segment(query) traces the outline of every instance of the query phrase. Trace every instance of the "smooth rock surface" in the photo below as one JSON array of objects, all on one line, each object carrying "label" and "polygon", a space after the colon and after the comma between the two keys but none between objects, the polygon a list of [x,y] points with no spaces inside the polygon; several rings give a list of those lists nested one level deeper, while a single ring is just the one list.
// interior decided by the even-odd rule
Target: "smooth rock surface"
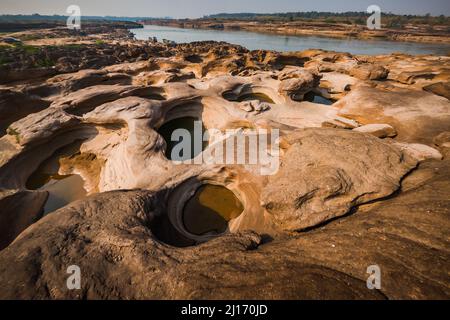
[{"label": "smooth rock surface", "polygon": [[373,135],[379,138],[394,137],[397,135],[395,129],[391,126],[387,124],[367,124],[369,125],[364,125],[360,127],[353,129],[354,131],[364,133],[368,133]]}]

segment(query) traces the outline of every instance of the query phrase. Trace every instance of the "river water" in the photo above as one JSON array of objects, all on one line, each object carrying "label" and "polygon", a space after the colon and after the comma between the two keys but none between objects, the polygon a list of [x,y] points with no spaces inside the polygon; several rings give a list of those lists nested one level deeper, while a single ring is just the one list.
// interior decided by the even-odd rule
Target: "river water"
[{"label": "river water", "polygon": [[272,34],[267,34],[242,31],[205,30],[199,29],[186,29],[161,26],[147,25],[142,29],[133,29],[131,30],[139,40],[146,40],[150,37],[156,37],[160,41],[163,39],[171,40],[180,43],[211,40],[220,41],[241,45],[251,50],[257,50],[259,49],[281,51],[299,51],[314,48],[344,52],[349,52],[353,54],[388,54],[394,52],[401,52],[411,54],[427,54],[446,55],[450,53],[450,44],[444,44],[405,42],[395,41],[373,40],[342,39],[311,36],[288,36]]}]

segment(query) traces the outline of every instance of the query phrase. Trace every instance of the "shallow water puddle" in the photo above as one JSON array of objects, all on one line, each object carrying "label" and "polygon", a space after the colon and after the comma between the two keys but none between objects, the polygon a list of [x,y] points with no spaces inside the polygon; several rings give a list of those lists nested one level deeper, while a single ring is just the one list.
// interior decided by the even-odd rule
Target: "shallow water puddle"
[{"label": "shallow water puddle", "polygon": [[258,101],[269,103],[274,105],[274,101],[267,95],[263,93],[249,93],[240,95],[236,98],[233,93],[227,92],[223,94],[223,96],[226,100],[239,102],[255,100],[260,100]]},{"label": "shallow water puddle", "polygon": [[43,190],[49,192],[49,196],[47,201],[44,207],[44,215],[63,207],[72,202],[78,200],[85,198],[87,193],[83,186],[84,186],[84,182],[82,178],[78,175],[69,175],[65,176],[55,175],[57,176],[52,176],[48,182],[37,190]]},{"label": "shallow water puddle", "polygon": [[319,95],[312,92],[310,92],[306,94],[305,93],[304,100],[307,101],[319,104],[328,105],[332,105],[334,102],[331,100]]},{"label": "shallow water puddle", "polygon": [[27,182],[26,187],[31,190],[49,191],[49,196],[44,208],[44,215],[63,207],[72,202],[86,197],[87,193],[84,187],[84,181],[80,176],[75,174],[71,175],[59,175],[58,172],[60,166],[59,162],[62,157],[74,154],[79,151],[79,146],[81,142],[78,142],[62,148],[55,152],[50,158],[43,162],[33,174],[29,178]]},{"label": "shallow water puddle", "polygon": [[269,104],[274,104],[274,102],[270,97],[265,94],[261,93],[248,93],[250,94],[246,94],[239,96],[240,97],[236,100],[240,102],[245,101],[258,100],[262,102],[271,103]]},{"label": "shallow water puddle", "polygon": [[228,227],[228,222],[236,218],[242,213],[243,209],[242,205],[233,192],[222,186],[212,185],[204,185],[198,189],[194,196],[186,203],[183,214],[183,220],[186,230],[191,233],[197,235],[203,235],[209,233],[214,233],[219,234],[225,232]]}]

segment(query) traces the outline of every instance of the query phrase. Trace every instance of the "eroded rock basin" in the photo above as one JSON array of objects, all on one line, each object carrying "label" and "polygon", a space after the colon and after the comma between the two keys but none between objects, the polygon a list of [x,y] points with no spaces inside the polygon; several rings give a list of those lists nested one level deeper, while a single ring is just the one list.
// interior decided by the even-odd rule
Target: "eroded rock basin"
[{"label": "eroded rock basin", "polygon": [[316,94],[312,92],[310,92],[305,95],[304,99],[311,102],[324,105],[331,105],[335,102],[333,100],[329,99],[326,98],[320,95]]},{"label": "eroded rock basin", "polygon": [[232,93],[233,92],[225,92],[223,95],[224,98],[230,101],[235,101],[240,102],[256,100],[267,103],[274,104],[274,101],[267,95],[263,93],[257,92],[250,92],[237,95]]},{"label": "eroded rock basin", "polygon": [[211,185],[203,185],[197,190],[195,194],[185,205],[183,213],[183,221],[187,231],[195,235],[214,234],[221,234],[227,231],[229,221],[237,218],[243,212],[243,207],[241,203],[233,193],[223,186]]},{"label": "eroded rock basin", "polygon": [[49,191],[49,196],[45,205],[43,214],[45,215],[63,207],[72,202],[78,200],[85,198],[86,194],[86,190],[84,188],[84,182],[82,178],[78,175],[70,175],[64,176],[57,175],[53,176],[50,176],[50,180],[45,184],[37,190],[45,191]]},{"label": "eroded rock basin", "polygon": [[60,168],[62,159],[72,156],[79,151],[79,146],[81,142],[77,142],[57,150],[50,158],[43,162],[33,174],[29,178],[27,182],[27,188],[30,190],[48,191],[48,197],[43,210],[43,216],[61,208],[74,201],[86,198],[87,192],[84,187],[84,181],[80,175],[76,174],[68,174],[62,175],[58,173]]},{"label": "eroded rock basin", "polygon": [[[203,133],[205,129],[199,118],[193,117],[183,117],[171,120],[170,120],[159,128],[158,133],[163,137],[166,142],[166,150],[165,154],[168,159],[182,161],[192,159],[200,154],[206,148],[208,144],[207,142],[203,142],[197,146],[195,140],[195,135],[200,133],[200,137],[203,137]],[[190,152],[185,150],[178,149],[174,151],[174,148],[179,144],[184,142],[182,137],[173,134],[178,130],[183,130],[189,134],[189,141],[186,142],[189,147],[190,145]]]},{"label": "eroded rock basin", "polygon": [[[191,196],[186,198],[179,198],[177,193],[174,197],[169,197],[169,209],[165,210],[151,222],[150,227],[155,236],[160,242],[176,247],[187,247],[197,245],[223,235],[230,232],[229,226],[231,222],[238,218],[244,210],[244,206],[232,191],[225,187],[220,185],[210,184],[200,184],[191,191]],[[184,192],[190,188],[190,183],[188,181],[180,186],[189,188],[181,190]]]}]

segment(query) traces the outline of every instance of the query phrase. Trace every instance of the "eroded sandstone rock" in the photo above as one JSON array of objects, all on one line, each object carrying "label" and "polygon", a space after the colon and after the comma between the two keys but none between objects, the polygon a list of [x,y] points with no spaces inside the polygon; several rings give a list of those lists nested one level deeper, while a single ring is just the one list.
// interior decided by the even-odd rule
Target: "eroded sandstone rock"
[{"label": "eroded sandstone rock", "polygon": [[6,130],[10,124],[26,116],[31,113],[35,113],[44,109],[51,104],[47,101],[43,100],[38,97],[25,94],[21,92],[5,89],[0,89],[0,136],[6,133]]},{"label": "eroded sandstone rock", "polygon": [[450,83],[449,83],[440,82],[425,86],[424,89],[425,90],[444,97],[448,99],[450,99]]},{"label": "eroded sandstone rock", "polygon": [[349,71],[350,75],[363,80],[377,80],[386,79],[389,73],[389,71],[385,68],[383,66],[371,64],[361,64],[356,66]]},{"label": "eroded sandstone rock", "polygon": [[356,120],[362,124],[379,123],[385,123],[394,127],[398,134],[398,139],[408,142],[413,142],[430,143],[437,134],[448,129],[448,124],[450,120],[450,102],[445,98],[423,91],[399,88],[389,88],[365,86],[357,86],[347,95],[335,104],[336,108],[340,109],[339,114]]},{"label": "eroded sandstone rock", "polygon": [[[41,83],[21,82],[2,87],[5,107],[26,102],[34,107],[7,120],[8,131],[0,140],[0,173],[2,234],[0,241],[1,298],[109,298],[142,299],[181,298],[399,298],[446,297],[450,296],[445,272],[447,223],[448,163],[447,140],[450,108],[441,87],[427,88],[438,82],[447,83],[449,75],[445,57],[416,57],[396,54],[370,57],[318,50],[288,53],[253,51],[226,43],[207,42],[178,45],[128,41],[101,44],[101,50],[88,46],[89,51],[81,57],[59,59],[54,72],[67,74],[46,74]],[[228,128],[248,136],[252,129],[281,130],[280,169],[274,176],[260,176],[261,164],[174,164],[166,154],[167,138],[160,133],[161,127],[184,117],[196,118],[207,129],[219,129],[202,154],[235,135],[224,135]],[[182,217],[185,204],[201,185],[221,185],[234,194],[243,207],[241,214],[230,220],[226,233],[194,236],[186,232]],[[56,157],[58,175],[79,175],[88,194],[100,193],[51,213],[40,220],[48,192],[27,190],[27,181],[40,165]],[[368,261],[382,265],[386,286],[381,292],[368,291],[366,285]],[[79,264],[87,281],[80,292],[68,292],[65,286],[67,264]],[[338,102],[326,105],[304,96],[307,92]],[[73,152],[57,157],[58,151],[76,144]],[[321,227],[326,223],[350,213],[354,214]],[[419,171],[407,175],[423,159]],[[96,60],[99,52],[112,57]],[[441,268],[430,272],[430,263]],[[177,243],[184,236],[186,248]]]},{"label": "eroded sandstone rock", "polygon": [[450,148],[450,131],[446,131],[441,133],[434,138],[433,141],[435,144],[436,145],[441,147]]},{"label": "eroded sandstone rock", "polygon": [[295,68],[287,68],[280,73],[278,77],[281,81],[278,89],[279,93],[289,97],[291,97],[295,100],[302,100],[305,93],[309,92],[318,86],[320,78],[317,74],[312,73],[305,69]]},{"label": "eroded sandstone rock", "polygon": [[[428,163],[416,173],[433,168],[433,175],[420,183],[412,190],[374,206],[362,207],[359,212],[339,223],[332,223],[311,232],[266,243],[255,233],[234,234],[225,236],[197,247],[178,249],[160,243],[153,235],[148,226],[156,215],[160,214],[160,195],[145,191],[122,191],[102,194],[70,206],[43,219],[28,229],[10,246],[0,253],[0,278],[3,283],[0,298],[69,299],[213,299],[226,297],[230,299],[331,299],[335,298],[356,299],[395,299],[448,298],[450,294],[445,270],[448,257],[446,246],[446,233],[441,232],[443,226],[447,227],[448,200],[444,196],[449,184],[448,162]],[[383,288],[372,292],[366,288],[367,266],[374,263],[383,270]],[[66,290],[67,266],[73,264],[79,265],[84,276],[81,290]],[[423,270],[428,269],[431,262],[434,267],[424,276]],[[430,203],[438,204],[430,211]]]},{"label": "eroded sandstone rock", "polygon": [[2,208],[0,211],[0,251],[6,247],[24,230],[30,225],[39,220],[41,211],[48,196],[47,192],[43,191],[22,191],[13,190],[9,191],[0,191],[0,205]]},{"label": "eroded sandstone rock", "polygon": [[429,159],[441,160],[443,157],[441,153],[437,150],[429,146],[421,144],[396,143],[396,145],[400,147],[403,151],[404,150],[413,157],[419,160],[419,161],[423,161]]},{"label": "eroded sandstone rock", "polygon": [[367,133],[371,134],[379,138],[394,137],[397,135],[395,129],[391,126],[387,124],[369,124],[353,129],[353,130],[358,132]]},{"label": "eroded sandstone rock", "polygon": [[387,197],[399,188],[402,177],[415,167],[416,161],[398,149],[372,136],[358,133],[332,129],[306,129],[296,132],[287,138],[290,145],[282,161],[281,167],[278,173],[269,177],[268,184],[264,187],[261,197],[262,204],[271,214],[275,222],[285,230],[299,230],[314,226],[330,219],[346,214],[353,206],[379,198]]}]

